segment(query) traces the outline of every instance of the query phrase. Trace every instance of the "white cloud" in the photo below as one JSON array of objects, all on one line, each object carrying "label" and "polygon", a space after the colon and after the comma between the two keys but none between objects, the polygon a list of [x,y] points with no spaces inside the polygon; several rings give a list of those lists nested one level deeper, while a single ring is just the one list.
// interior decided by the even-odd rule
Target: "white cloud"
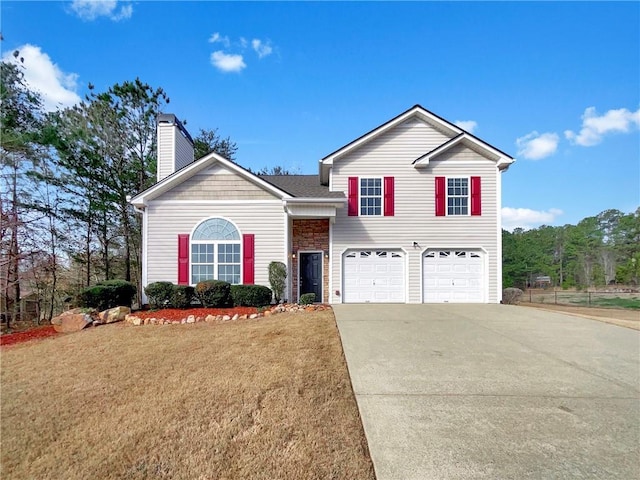
[{"label": "white cloud", "polygon": [[455,125],[470,133],[473,133],[477,127],[477,122],[472,120],[459,120],[453,123],[455,124]]},{"label": "white cloud", "polygon": [[[72,106],[81,100],[76,92],[78,75],[74,73],[64,73],[57,64],[53,63],[49,55],[41,51],[41,47],[26,44],[17,48],[23,60],[25,80],[29,87],[41,93],[44,107],[47,111],[53,111],[60,107]],[[12,52],[6,52],[2,60],[12,61]]]},{"label": "white cloud", "polygon": [[220,33],[216,32],[209,37],[209,43],[222,43],[227,49],[230,45],[230,41],[228,37],[226,36],[222,36]]},{"label": "white cloud", "polygon": [[518,155],[531,160],[538,160],[550,156],[556,152],[559,141],[559,136],[555,133],[547,133],[539,134],[536,130],[526,135],[517,139],[516,144],[518,148]]},{"label": "white cloud", "polygon": [[[237,40],[230,40],[228,36],[225,36],[218,32],[214,32],[209,39],[209,43],[215,44],[219,43],[224,46],[224,50],[218,50],[212,53],[210,58],[213,66],[224,72],[238,72],[247,67],[245,55],[244,55],[249,47],[255,51],[260,59],[272,54],[273,50],[270,41],[264,42],[262,40],[255,38],[249,43],[246,37],[241,37]],[[230,53],[234,50],[240,53]]]},{"label": "white cloud", "polygon": [[112,20],[117,21],[130,18],[133,12],[132,4],[127,4],[123,5],[118,9],[118,0],[73,0],[71,4],[71,8],[76,15],[83,20],[92,21],[102,16],[105,16]]},{"label": "white cloud", "polygon": [[216,51],[211,54],[211,63],[222,72],[239,72],[245,68],[246,68],[246,64],[244,63],[243,56],[239,54],[228,54],[222,51]]},{"label": "white cloud", "polygon": [[264,43],[259,39],[253,39],[251,43],[252,47],[257,54],[259,58],[265,57],[271,54],[273,50],[269,43]]},{"label": "white cloud", "polygon": [[597,115],[595,107],[588,107],[582,116],[582,127],[579,133],[577,134],[570,130],[565,131],[565,137],[573,143],[582,146],[593,146],[602,142],[604,136],[611,133],[627,133],[632,129],[640,127],[640,108],[635,112],[631,112],[625,108],[610,110],[600,116]]},{"label": "white cloud", "polygon": [[563,214],[563,210],[552,208],[547,211],[540,211],[524,208],[517,208],[503,207],[501,211],[502,221],[502,228],[511,231],[516,228],[521,228],[528,229],[537,227],[541,225],[553,223],[557,217]]}]

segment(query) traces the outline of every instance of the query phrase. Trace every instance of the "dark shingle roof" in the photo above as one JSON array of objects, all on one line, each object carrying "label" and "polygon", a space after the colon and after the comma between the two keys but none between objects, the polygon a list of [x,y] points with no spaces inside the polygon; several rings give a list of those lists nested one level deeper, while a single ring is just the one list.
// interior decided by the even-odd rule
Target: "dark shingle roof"
[{"label": "dark shingle roof", "polygon": [[330,192],[328,186],[320,185],[320,180],[318,175],[258,175],[258,177],[270,183],[280,189],[295,197],[312,198],[345,198],[344,192]]}]

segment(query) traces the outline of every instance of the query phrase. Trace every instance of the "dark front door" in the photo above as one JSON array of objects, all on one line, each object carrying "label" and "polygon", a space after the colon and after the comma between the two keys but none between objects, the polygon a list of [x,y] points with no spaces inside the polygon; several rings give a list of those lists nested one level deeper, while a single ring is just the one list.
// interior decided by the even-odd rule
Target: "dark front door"
[{"label": "dark front door", "polygon": [[300,253],[300,288],[299,295],[307,293],[315,293],[315,302],[322,302],[322,253]]}]

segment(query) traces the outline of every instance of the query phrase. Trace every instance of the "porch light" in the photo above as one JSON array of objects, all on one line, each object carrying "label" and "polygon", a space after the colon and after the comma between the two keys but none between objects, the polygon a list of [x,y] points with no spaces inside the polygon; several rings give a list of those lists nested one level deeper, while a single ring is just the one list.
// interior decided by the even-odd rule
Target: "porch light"
[{"label": "porch light", "polygon": [[292,251],[291,256],[293,259],[296,259],[296,251]]},{"label": "porch light", "polygon": [[324,250],[324,254],[325,258],[329,258],[329,250]]}]

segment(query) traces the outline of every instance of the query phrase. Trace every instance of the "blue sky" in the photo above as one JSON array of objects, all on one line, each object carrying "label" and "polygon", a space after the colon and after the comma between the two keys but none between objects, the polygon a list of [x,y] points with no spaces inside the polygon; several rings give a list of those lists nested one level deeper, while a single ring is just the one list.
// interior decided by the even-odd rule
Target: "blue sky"
[{"label": "blue sky", "polygon": [[452,122],[459,122],[479,137],[519,160],[503,176],[503,220],[505,227],[571,224],[612,207],[629,212],[640,206],[640,2],[534,2],[403,2],[312,3],[308,2],[136,2],[79,0],[72,2],[1,2],[2,54],[5,59],[17,47],[25,58],[29,83],[42,92],[49,108],[71,105],[86,93],[90,82],[100,91],[136,76],[155,87],[163,87],[172,100],[166,110],[187,121],[187,127],[194,135],[201,128],[215,128],[238,143],[238,163],[251,168],[280,165],[301,173],[317,173],[317,160],[417,103]]}]

